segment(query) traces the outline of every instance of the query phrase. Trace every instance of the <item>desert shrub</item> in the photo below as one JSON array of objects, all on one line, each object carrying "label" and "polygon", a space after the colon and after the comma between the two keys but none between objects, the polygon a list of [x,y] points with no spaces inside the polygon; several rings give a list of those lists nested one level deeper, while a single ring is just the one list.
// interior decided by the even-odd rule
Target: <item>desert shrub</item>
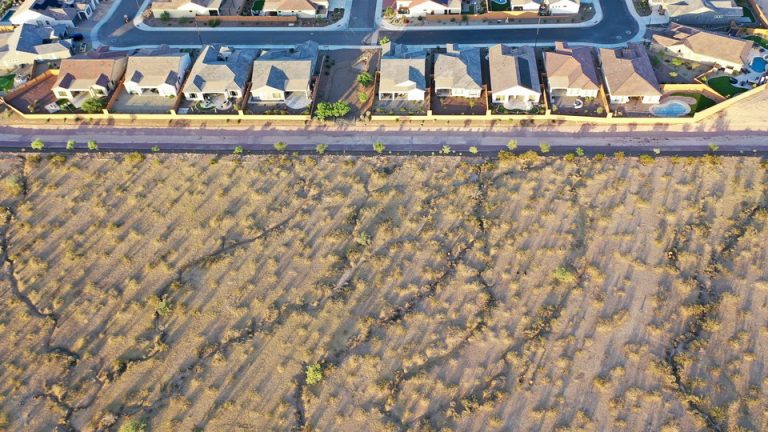
[{"label": "desert shrub", "polygon": [[158,315],[162,317],[168,316],[172,311],[172,306],[170,302],[168,300],[162,299],[157,304],[155,309]]},{"label": "desert shrub", "polygon": [[146,157],[142,154],[138,152],[130,152],[126,157],[126,161],[132,164],[137,164],[144,161]]},{"label": "desert shrub", "polygon": [[545,154],[550,152],[551,151],[551,147],[549,143],[543,142],[539,144],[539,147],[542,154]]},{"label": "desert shrub", "polygon": [[67,158],[65,155],[56,154],[58,155],[53,155],[49,158],[51,162],[54,166],[59,167],[61,166],[66,162]]},{"label": "desert shrub", "polygon": [[327,144],[321,143],[316,145],[316,152],[321,155],[325,153],[327,149]]},{"label": "desert shrub", "polygon": [[516,148],[517,150],[518,144],[517,139],[513,139],[515,138],[511,139],[510,139],[507,144],[507,148],[511,151],[514,151]]},{"label": "desert shrub", "polygon": [[118,431],[121,432],[145,432],[147,425],[143,420],[137,419],[131,419],[126,422],[122,424]]},{"label": "desert shrub", "polygon": [[376,153],[380,154],[384,152],[386,148],[386,146],[380,141],[376,141],[373,145],[373,149]]},{"label": "desert shrub", "polygon": [[573,283],[576,279],[576,275],[572,271],[565,267],[557,267],[553,273],[553,278],[559,282],[564,283]]},{"label": "desert shrub", "polygon": [[287,145],[286,143],[282,141],[275,142],[273,146],[276,151],[281,152],[285,151],[287,147]]},{"label": "desert shrub", "polygon": [[447,145],[443,145],[440,151],[440,154],[442,154],[446,155],[451,153],[452,152],[451,147]]},{"label": "desert shrub", "polygon": [[89,150],[95,151],[99,149],[97,142],[94,140],[89,140],[87,144]]},{"label": "desert shrub", "polygon": [[472,146],[468,149],[471,154],[477,154],[478,152],[478,148],[476,146]]},{"label": "desert shrub", "polygon": [[74,150],[75,146],[75,140],[71,139],[67,141],[66,145],[66,149],[69,150]]},{"label": "desert shrub", "polygon": [[238,155],[243,154],[244,150],[245,149],[241,146],[236,146],[233,150],[233,154],[234,154]]},{"label": "desert shrub", "polygon": [[580,157],[583,157],[585,153],[583,149],[581,147],[577,147],[575,150],[575,154]]},{"label": "desert shrub", "polygon": [[625,153],[622,151],[618,151],[614,153],[614,158],[617,160],[623,160],[625,157]]},{"label": "desert shrub", "polygon": [[20,195],[23,191],[24,187],[22,177],[15,175],[11,175],[6,177],[2,181],[2,185],[5,190],[12,196],[16,196]]},{"label": "desert shrub", "polygon": [[322,367],[318,362],[307,367],[305,372],[306,376],[306,383],[309,385],[314,385],[322,381],[323,377],[323,372]]},{"label": "desert shrub", "polygon": [[641,154],[638,159],[639,163],[645,166],[653,164],[655,160],[653,156],[646,154]]}]

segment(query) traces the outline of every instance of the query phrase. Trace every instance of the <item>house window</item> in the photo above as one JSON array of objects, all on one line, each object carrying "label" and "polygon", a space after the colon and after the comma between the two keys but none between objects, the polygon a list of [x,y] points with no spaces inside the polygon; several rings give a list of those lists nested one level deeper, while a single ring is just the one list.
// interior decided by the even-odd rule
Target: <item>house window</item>
[{"label": "house window", "polygon": [[198,99],[198,94],[196,93],[188,93],[188,98],[191,99]]},{"label": "house window", "polygon": [[232,90],[230,91],[229,92],[229,96],[232,97],[238,97],[239,94],[238,91]]}]

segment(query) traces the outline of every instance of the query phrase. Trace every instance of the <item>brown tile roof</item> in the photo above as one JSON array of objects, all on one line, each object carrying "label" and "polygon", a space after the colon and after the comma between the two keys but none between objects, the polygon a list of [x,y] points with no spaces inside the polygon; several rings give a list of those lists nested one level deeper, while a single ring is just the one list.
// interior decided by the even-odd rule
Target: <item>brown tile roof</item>
[{"label": "brown tile roof", "polygon": [[701,55],[717,59],[721,59],[733,63],[746,63],[750,60],[748,57],[754,45],[752,41],[730,37],[678,24],[673,23],[669,27],[666,33],[662,35],[657,34],[652,36],[652,41],[662,46],[671,48],[677,45],[683,45],[695,53]]},{"label": "brown tile roof", "polygon": [[584,47],[566,48],[561,42],[557,42],[555,52],[544,52],[544,60],[547,77],[551,87],[560,88],[573,88],[595,90],[599,87],[599,80],[597,74],[592,48],[588,47]]},{"label": "brown tile roof", "polygon": [[628,47],[616,50],[603,48],[599,50],[603,74],[611,96],[627,97],[660,96],[659,85],[645,48],[638,44],[629,44]]}]

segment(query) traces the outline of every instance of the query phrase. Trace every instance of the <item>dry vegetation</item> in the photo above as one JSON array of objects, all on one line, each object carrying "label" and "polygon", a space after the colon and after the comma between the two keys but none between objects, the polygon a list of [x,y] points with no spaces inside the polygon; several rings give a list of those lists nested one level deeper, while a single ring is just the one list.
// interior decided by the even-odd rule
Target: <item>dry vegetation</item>
[{"label": "dry vegetation", "polygon": [[213,430],[603,430],[768,430],[766,369],[768,337],[768,203],[766,170],[756,158],[692,160],[517,158],[490,161],[477,158],[403,158],[150,156],[144,159],[121,155],[42,158],[7,156],[0,159],[2,266],[0,273],[0,361],[0,425],[11,430],[125,430],[145,424],[152,431]]}]

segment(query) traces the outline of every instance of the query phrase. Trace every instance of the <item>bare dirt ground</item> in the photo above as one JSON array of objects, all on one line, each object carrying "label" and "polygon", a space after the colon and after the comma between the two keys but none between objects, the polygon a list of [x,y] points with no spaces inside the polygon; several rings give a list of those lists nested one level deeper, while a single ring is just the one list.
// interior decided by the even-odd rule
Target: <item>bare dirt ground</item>
[{"label": "bare dirt ground", "polygon": [[209,430],[627,430],[631,431],[764,430],[768,427],[766,348],[768,344],[768,200],[766,169],[758,158],[658,159],[654,161],[608,157],[602,160],[520,157],[492,161],[479,158],[222,157],[194,155],[88,155],[42,158],[6,155],[0,158],[0,246],[0,320],[0,424],[9,430],[114,430],[141,425],[152,431]]}]

